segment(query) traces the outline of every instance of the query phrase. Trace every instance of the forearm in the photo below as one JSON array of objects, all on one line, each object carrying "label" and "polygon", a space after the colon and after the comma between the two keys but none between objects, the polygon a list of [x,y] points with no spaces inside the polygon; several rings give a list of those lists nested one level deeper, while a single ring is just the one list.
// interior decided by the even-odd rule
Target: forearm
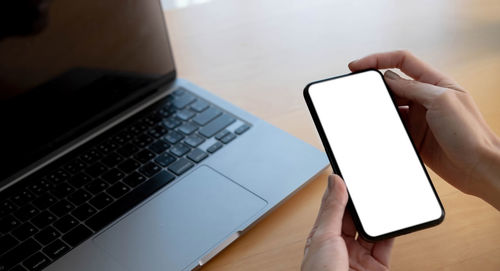
[{"label": "forearm", "polygon": [[475,194],[487,202],[500,211],[500,139],[496,138],[495,143],[485,147],[482,151],[483,162],[479,173],[480,179],[478,183],[478,187]]}]

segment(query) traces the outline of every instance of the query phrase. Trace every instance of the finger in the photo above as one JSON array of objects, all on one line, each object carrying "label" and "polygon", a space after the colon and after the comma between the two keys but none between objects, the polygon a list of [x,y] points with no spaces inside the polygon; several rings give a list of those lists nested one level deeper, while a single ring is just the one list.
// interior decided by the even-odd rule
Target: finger
[{"label": "finger", "polygon": [[304,249],[304,255],[306,255],[310,246],[311,246],[312,238],[314,236],[320,222],[325,216],[325,210],[328,209],[329,203],[331,199],[331,179],[334,175],[330,175],[328,178],[327,188],[326,188],[322,198],[322,202],[320,208],[318,212],[318,215],[312,228],[306,240],[306,243]]},{"label": "finger", "polygon": [[395,101],[397,106],[406,106],[410,104],[410,101],[407,99],[399,97],[395,96],[397,97],[394,97]]},{"label": "finger", "polygon": [[371,253],[373,246],[374,248],[375,243],[371,242],[369,242],[364,239],[360,236],[357,240],[360,245],[368,251],[370,251]]},{"label": "finger", "polygon": [[342,225],[342,234],[344,238],[350,238],[354,239],[356,236],[357,231],[356,230],[354,223],[350,214],[347,210],[346,210],[344,214]]},{"label": "finger", "polygon": [[304,249],[304,255],[306,255],[311,244],[312,237],[313,237],[316,231],[319,222],[321,217],[324,210],[323,206],[324,206],[329,194],[329,186],[327,182],[327,186],[324,193],[322,197],[322,203],[318,212],[318,216],[317,216],[312,228],[306,240],[306,243]]},{"label": "finger", "polygon": [[374,246],[372,250],[372,256],[385,266],[388,266],[390,261],[391,252],[394,242],[395,238],[391,238],[381,241],[377,242]]},{"label": "finger", "polygon": [[327,189],[328,193],[325,199],[322,203],[318,217],[317,229],[315,234],[321,235],[324,234],[332,234],[340,236],[341,232],[342,224],[342,220],[348,198],[347,191],[342,179],[337,175],[330,175],[328,178],[328,187]]},{"label": "finger", "polygon": [[313,232],[317,227],[324,211],[328,197],[330,194],[330,180],[329,180],[331,175],[330,175],[327,180],[327,186],[323,194],[320,208],[312,229],[311,234],[311,236]]},{"label": "finger", "polygon": [[455,81],[441,73],[415,56],[411,53],[403,50],[380,53],[370,55],[358,60],[353,61],[348,65],[352,72],[371,68],[378,69],[397,68],[409,76],[418,81],[435,85],[446,87],[452,87],[450,86],[458,87],[458,85]]},{"label": "finger", "polygon": [[323,215],[322,215],[327,205],[327,201],[329,197],[330,193],[330,179],[332,175],[331,175],[328,177],[327,186],[324,193],[323,194],[320,208],[312,229],[309,235],[309,238],[313,236],[318,226],[319,222]]},{"label": "finger", "polygon": [[421,104],[426,108],[429,109],[433,101],[448,89],[437,86],[413,80],[408,80],[401,78],[399,75],[389,70],[384,73],[384,77],[386,82],[391,90],[397,97]]},{"label": "finger", "polygon": [[398,110],[399,114],[400,115],[402,120],[406,127],[407,124],[408,126],[409,116],[409,107],[407,106],[398,106]]}]

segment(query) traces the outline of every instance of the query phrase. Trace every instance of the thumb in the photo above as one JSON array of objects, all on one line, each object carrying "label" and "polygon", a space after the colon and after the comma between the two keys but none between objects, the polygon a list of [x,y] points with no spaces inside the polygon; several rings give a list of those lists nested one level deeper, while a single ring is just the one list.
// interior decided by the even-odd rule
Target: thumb
[{"label": "thumb", "polygon": [[414,80],[407,80],[402,78],[394,72],[387,70],[384,75],[385,80],[388,85],[394,94],[400,98],[404,98],[422,105],[427,109],[429,109],[434,100],[447,90],[446,88],[440,87],[432,84],[424,83]]},{"label": "thumb", "polygon": [[315,226],[316,230],[316,233],[321,235],[327,233],[336,235],[340,235],[342,228],[342,220],[347,202],[348,198],[347,190],[343,181],[339,175],[330,175],[328,178],[328,186],[325,192]]}]

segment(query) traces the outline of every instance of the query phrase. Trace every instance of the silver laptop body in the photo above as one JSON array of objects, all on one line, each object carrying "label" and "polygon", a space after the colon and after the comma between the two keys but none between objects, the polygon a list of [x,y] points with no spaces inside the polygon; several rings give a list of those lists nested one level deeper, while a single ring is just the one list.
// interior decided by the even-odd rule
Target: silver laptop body
[{"label": "silver laptop body", "polygon": [[[64,164],[67,156],[129,121],[148,108],[177,95],[189,95],[234,119],[222,129],[235,138],[224,138],[228,143],[221,143],[222,131],[216,131],[220,138],[214,136],[206,138],[195,148],[208,155],[197,162],[191,161],[187,154],[178,159],[186,159],[192,166],[175,175],[169,165],[161,168],[161,173],[155,173],[151,179],[159,179],[167,174],[175,178],[109,223],[99,228],[79,244],[70,245],[56,257],[38,237],[27,237],[41,247],[36,253],[24,257],[17,267],[53,270],[191,270],[203,265],[306,183],[329,164],[325,154],[296,138],[185,80],[176,78],[172,57],[169,51],[158,52],[169,66],[165,70],[170,75],[159,77],[152,85],[156,88],[142,98],[89,129],[55,147],[35,161],[31,161],[14,172],[2,174],[0,201],[16,202],[9,192],[54,163]],[[131,48],[135,38],[141,37],[147,29],[153,29],[151,35],[160,33],[165,36],[156,42],[171,51],[167,35],[164,29],[162,9],[158,1],[117,1],[80,0],[76,1],[60,1],[49,4],[47,15],[42,12],[40,16],[52,16],[45,26],[29,34],[14,35],[0,40],[0,60],[4,53],[1,46],[8,49],[24,39],[33,39],[29,48],[34,53],[42,48],[42,44],[62,34],[63,26],[73,22],[75,37],[83,36],[90,41],[94,38],[90,35],[98,28],[109,36],[116,36],[114,46],[125,47],[129,57],[138,57],[131,54],[147,54],[161,47]],[[87,66],[75,73],[65,74],[62,81],[101,74],[105,65],[94,68],[90,73]],[[64,243],[68,232],[59,231],[53,224],[40,226],[56,228],[59,235],[53,240]],[[16,242],[23,243],[16,235],[15,228],[2,232],[2,238],[13,237]],[[72,48],[71,37],[66,37],[68,49],[67,59],[78,53],[78,48]],[[116,27],[124,24],[138,29],[129,30],[125,38]],[[14,251],[15,247],[1,253],[0,270],[10,251]],[[20,222],[19,228],[24,224],[17,210],[10,215]],[[53,214],[54,223],[63,215]],[[185,109],[194,111],[194,102]],[[90,64],[96,55],[88,55]],[[75,20],[70,14],[81,14]],[[59,60],[54,66],[65,66]],[[106,19],[99,18],[100,14],[107,14]],[[87,222],[82,222],[85,227],[92,228]],[[39,233],[45,229],[34,226]],[[139,33],[137,37],[129,37],[135,32]],[[86,202],[94,206],[90,197]],[[223,146],[213,151],[216,144]],[[34,221],[30,218],[29,223],[37,225]],[[46,58],[52,52],[44,52]],[[77,216],[72,209],[69,214]],[[71,7],[78,6],[78,12]],[[201,133],[202,127],[194,133]],[[24,65],[18,61],[15,65]]]}]

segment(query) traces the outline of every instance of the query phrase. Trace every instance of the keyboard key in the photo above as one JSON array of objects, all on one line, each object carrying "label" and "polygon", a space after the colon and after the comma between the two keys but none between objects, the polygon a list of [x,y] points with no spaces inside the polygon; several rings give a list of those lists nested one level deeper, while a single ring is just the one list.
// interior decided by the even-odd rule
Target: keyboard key
[{"label": "keyboard key", "polygon": [[79,225],[69,232],[62,237],[63,241],[64,241],[71,246],[74,247],[76,246],[87,239],[92,235],[92,231],[83,225]]},{"label": "keyboard key", "polygon": [[0,255],[11,249],[19,243],[15,238],[10,235],[3,235],[5,236],[0,236]]},{"label": "keyboard key", "polygon": [[223,114],[213,120],[205,126],[201,128],[200,127],[199,133],[204,136],[208,138],[209,138],[213,136],[218,132],[226,127],[235,121],[237,120],[231,116],[227,114]]},{"label": "keyboard key", "polygon": [[154,139],[151,137],[145,134],[142,134],[133,139],[133,143],[139,147],[142,148],[148,145],[153,142]]},{"label": "keyboard key", "polygon": [[99,162],[97,162],[86,169],[86,173],[92,177],[97,177],[103,173],[107,171],[108,168],[103,164]]},{"label": "keyboard key", "polygon": [[165,119],[163,123],[168,129],[173,129],[177,127],[182,124],[182,122],[174,117],[170,117],[166,119]]},{"label": "keyboard key", "polygon": [[67,164],[63,167],[65,170],[71,174],[75,174],[79,172],[84,169],[87,165],[81,160],[77,158]]},{"label": "keyboard key", "polygon": [[148,129],[150,127],[147,125],[148,124],[141,121],[137,121],[136,123],[127,128],[127,131],[136,136],[142,133]]},{"label": "keyboard key", "polygon": [[196,113],[193,111],[187,108],[182,110],[176,113],[176,117],[184,121],[186,121],[192,118]]},{"label": "keyboard key", "polygon": [[118,148],[118,144],[117,144],[112,140],[108,140],[98,145],[97,148],[100,152],[104,154],[108,154],[113,151],[117,148]]},{"label": "keyboard key", "polygon": [[48,193],[47,193],[36,199],[32,202],[35,207],[41,210],[45,209],[49,207],[57,202],[57,199],[50,194]]},{"label": "keyboard key", "polygon": [[176,159],[175,157],[167,153],[164,153],[160,155],[155,159],[155,162],[164,167],[168,166],[169,165],[175,161]]},{"label": "keyboard key", "polygon": [[36,185],[38,188],[37,192],[38,191],[42,192],[37,194],[42,194],[49,191],[49,190],[54,188],[55,186],[55,184],[47,180],[43,179],[38,179],[31,185]]},{"label": "keyboard key", "polygon": [[156,164],[152,162],[150,162],[139,169],[139,171],[147,177],[151,177],[153,176],[161,170],[161,167]]},{"label": "keyboard key", "polygon": [[177,175],[181,175],[182,174],[194,166],[194,164],[188,160],[184,158],[180,158],[180,159],[173,163],[168,169]]},{"label": "keyboard key", "polygon": [[191,105],[190,108],[195,111],[199,113],[203,111],[209,107],[209,104],[206,102],[200,99],[199,99]]},{"label": "keyboard key", "polygon": [[127,173],[131,172],[135,170],[141,166],[141,164],[137,161],[133,159],[129,159],[119,165],[118,168],[124,172]]},{"label": "keyboard key", "polygon": [[151,136],[155,138],[158,138],[162,136],[167,133],[167,130],[164,124],[163,123],[159,123],[161,124],[158,124],[149,130],[148,131],[147,133]]},{"label": "keyboard key", "polygon": [[91,149],[93,150],[88,151],[80,156],[80,159],[87,163],[88,164],[92,164],[98,161],[102,156],[102,154],[96,150],[95,149]]},{"label": "keyboard key", "polygon": [[111,196],[104,192],[102,192],[91,200],[88,202],[97,209],[102,209],[113,202],[113,198]]},{"label": "keyboard key", "polygon": [[218,141],[216,142],[208,148],[207,147],[207,152],[212,153],[216,152],[218,150],[223,147],[223,144],[220,142]]},{"label": "keyboard key", "polygon": [[118,198],[130,191],[130,188],[123,183],[119,182],[115,184],[108,189],[107,188],[107,193],[108,193],[115,198]]},{"label": "keyboard key", "polygon": [[139,151],[139,148],[136,146],[130,143],[126,144],[124,146],[117,150],[118,153],[125,157],[128,157],[132,155],[138,151]]},{"label": "keyboard key", "polygon": [[63,198],[72,193],[75,189],[67,183],[62,183],[58,185],[52,190],[52,194],[59,198]]},{"label": "keyboard key", "polygon": [[188,158],[193,161],[197,163],[201,161],[207,157],[208,157],[208,154],[204,152],[199,149],[194,149],[187,155],[187,159]]},{"label": "keyboard key", "polygon": [[189,135],[196,131],[198,128],[199,127],[189,122],[186,122],[177,128],[177,130],[186,135]]},{"label": "keyboard key", "polygon": [[54,260],[58,259],[59,258],[63,255],[70,250],[70,247],[59,239],[57,239],[46,247],[43,250],[44,253]]},{"label": "keyboard key", "polygon": [[50,264],[50,262],[49,258],[40,252],[37,252],[29,258],[23,262],[23,264],[28,270],[32,271],[36,271],[41,270]]},{"label": "keyboard key", "polygon": [[188,145],[194,148],[198,146],[205,141],[204,137],[201,136],[197,134],[193,134],[185,138],[183,142]]},{"label": "keyboard key", "polygon": [[174,131],[169,131],[166,136],[163,137],[164,140],[171,144],[175,144],[177,143],[184,138],[184,136]]},{"label": "keyboard key", "polygon": [[63,182],[68,180],[70,175],[68,173],[61,169],[51,173],[45,177],[47,180],[53,183],[58,183]]},{"label": "keyboard key", "polygon": [[229,132],[231,131],[226,130],[222,130],[222,131],[216,134],[215,137],[218,141],[219,140],[225,136],[231,133]]},{"label": "keyboard key", "polygon": [[145,163],[153,159],[156,155],[152,152],[146,149],[143,150],[139,152],[134,156],[139,162],[144,163]]},{"label": "keyboard key", "polygon": [[44,211],[39,214],[31,220],[33,224],[39,228],[43,228],[48,225],[55,221],[56,219],[55,215],[54,215],[48,211]]},{"label": "keyboard key", "polygon": [[86,184],[92,180],[94,179],[92,178],[86,174],[82,173],[79,174],[70,179],[69,183],[75,187],[78,188]]},{"label": "keyboard key", "polygon": [[19,219],[21,221],[27,221],[27,220],[32,218],[39,213],[38,209],[33,206],[34,205],[28,204],[27,204],[14,213],[15,217]]},{"label": "keyboard key", "polygon": [[66,200],[61,200],[50,208],[49,210],[57,216],[60,217],[68,213],[75,208],[71,203]]},{"label": "keyboard key", "polygon": [[184,155],[190,151],[190,147],[182,143],[178,143],[170,148],[170,153],[171,153],[179,157],[183,156]]},{"label": "keyboard key", "polygon": [[157,110],[154,111],[149,113],[149,115],[143,119],[143,123],[144,122],[151,126],[156,124],[162,120],[163,119],[163,115]]},{"label": "keyboard key", "polygon": [[226,144],[230,142],[236,138],[236,135],[232,133],[230,133],[226,135],[219,140],[223,143]]},{"label": "keyboard key", "polygon": [[250,127],[248,124],[244,124],[242,125],[235,130],[234,133],[237,133],[235,134],[240,135],[247,131]]},{"label": "keyboard key", "polygon": [[11,215],[8,215],[1,218],[0,219],[0,232],[4,233],[8,232],[13,229],[19,226],[20,224],[20,222],[15,218]]},{"label": "keyboard key", "polygon": [[147,180],[146,179],[143,175],[142,175],[136,172],[134,172],[123,180],[123,182],[132,187],[135,187],[140,184]]},{"label": "keyboard key", "polygon": [[163,116],[160,111],[162,110],[160,109],[161,110],[156,110],[148,114],[150,115],[143,119],[143,120],[151,126],[152,126],[161,122],[164,117]]},{"label": "keyboard key", "polygon": [[165,171],[161,171],[161,172],[149,180],[140,185],[135,189],[110,205],[89,219],[85,224],[95,231],[98,231],[108,224],[115,220],[121,216],[158,190],[176,178],[171,174]]},{"label": "keyboard key", "polygon": [[127,142],[133,138],[133,134],[127,131],[123,131],[118,134],[119,135],[114,136],[111,140],[118,143],[119,144],[123,144]]},{"label": "keyboard key", "polygon": [[84,204],[78,207],[71,213],[73,216],[81,221],[83,221],[85,220],[96,213],[97,211],[87,203]]},{"label": "keyboard key", "polygon": [[192,121],[201,126],[203,126],[207,124],[209,122],[217,117],[223,113],[218,109],[214,107],[210,107],[210,108],[199,114],[195,117],[192,120]]},{"label": "keyboard key", "polygon": [[186,93],[185,94],[181,96],[177,96],[173,99],[172,104],[172,105],[178,109],[182,109],[188,105],[196,100],[196,99],[193,95]]},{"label": "keyboard key", "polygon": [[16,209],[16,208],[8,199],[0,204],[0,217],[4,216],[10,213]]},{"label": "keyboard key", "polygon": [[156,153],[156,154],[160,154],[169,148],[170,146],[169,144],[162,140],[158,140],[150,145],[149,145],[148,149]]},{"label": "keyboard key", "polygon": [[28,190],[24,190],[14,195],[11,199],[16,205],[21,206],[25,205],[27,203],[33,199],[34,199],[34,195],[30,192]]},{"label": "keyboard key", "polygon": [[167,95],[164,100],[165,100],[165,106],[170,106],[174,98],[174,96],[172,92],[171,94]]},{"label": "keyboard key", "polygon": [[68,200],[75,205],[77,205],[77,206],[88,200],[92,197],[88,192],[83,189],[79,189],[81,190],[78,190],[69,196],[68,195]]},{"label": "keyboard key", "polygon": [[13,231],[12,234],[18,239],[22,241],[30,237],[39,231],[38,230],[32,223],[26,222]]},{"label": "keyboard key", "polygon": [[61,232],[64,233],[68,231],[79,224],[78,220],[72,216],[71,215],[67,215],[65,216],[54,223],[54,227]]},{"label": "keyboard key", "polygon": [[168,109],[169,108],[161,108],[158,112],[163,118],[167,118],[171,116],[171,114]]},{"label": "keyboard key", "polygon": [[117,153],[115,152],[113,152],[101,160],[102,163],[109,167],[113,167],[120,163],[125,159]]},{"label": "keyboard key", "polygon": [[39,179],[41,180],[37,180],[28,185],[28,190],[34,194],[36,195],[40,195],[46,193],[49,189],[53,187],[53,185],[49,185],[48,181],[47,180]]},{"label": "keyboard key", "polygon": [[108,183],[101,179],[98,179],[84,187],[89,192],[93,194],[97,194],[105,190],[109,185]]},{"label": "keyboard key", "polygon": [[115,168],[112,169],[102,175],[101,178],[107,182],[111,184],[116,182],[120,180],[125,177],[125,174],[119,170]]},{"label": "keyboard key", "polygon": [[[187,91],[183,88],[181,87],[171,93],[176,96],[181,96],[185,94],[186,92]],[[174,98],[176,97],[171,97]]]},{"label": "keyboard key", "polygon": [[35,235],[34,238],[41,243],[41,244],[46,245],[50,243],[60,236],[60,235],[61,234],[52,227],[50,226],[44,229],[40,232]]},{"label": "keyboard key", "polygon": [[41,247],[37,242],[30,238],[13,249],[9,251],[0,258],[0,270],[8,270],[24,260],[25,259],[39,250]]}]

